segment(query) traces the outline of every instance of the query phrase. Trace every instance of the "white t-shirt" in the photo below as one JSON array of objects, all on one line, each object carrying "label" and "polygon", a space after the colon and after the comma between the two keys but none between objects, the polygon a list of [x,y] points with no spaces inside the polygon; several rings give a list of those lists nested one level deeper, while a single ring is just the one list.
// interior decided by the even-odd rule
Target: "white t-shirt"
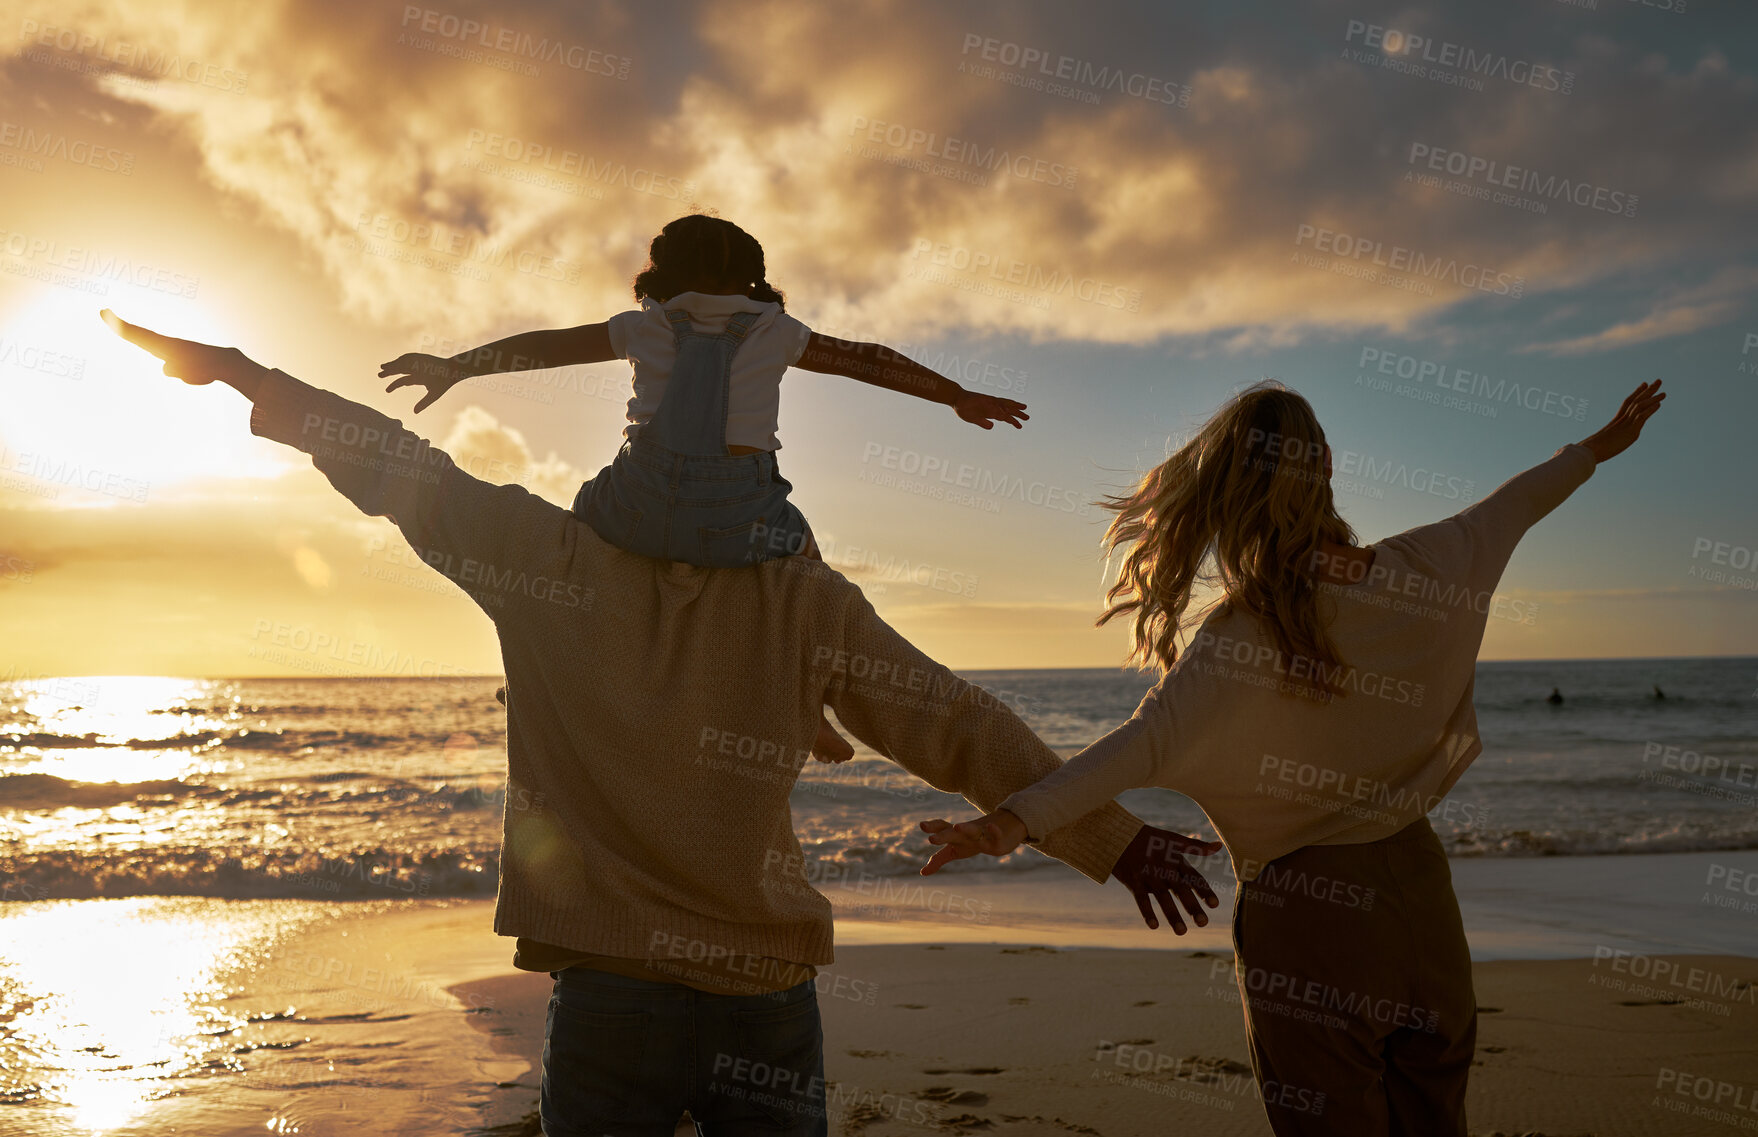
[{"label": "white t-shirt", "polygon": [[676,358],[676,340],[664,309],[677,307],[688,313],[694,330],[710,334],[723,332],[731,315],[755,310],[759,314],[732,359],[729,384],[726,443],[768,450],[778,450],[779,385],[784,371],[803,354],[812,329],[782,311],[778,304],[757,302],[741,295],[720,295],[685,292],[664,305],[643,298],[641,309],[622,312],[607,320],[612,352],[633,364],[633,394],[627,406],[626,436],[633,437],[634,427],[646,422],[658,407]]}]

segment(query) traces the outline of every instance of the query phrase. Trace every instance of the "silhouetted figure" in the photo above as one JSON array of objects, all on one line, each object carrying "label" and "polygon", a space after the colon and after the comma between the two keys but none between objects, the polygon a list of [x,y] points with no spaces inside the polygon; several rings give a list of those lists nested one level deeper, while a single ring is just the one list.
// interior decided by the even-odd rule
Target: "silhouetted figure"
[{"label": "silhouetted figure", "polygon": [[1661,688],[1656,684],[1653,688],[1653,693],[1656,700],[1664,701],[1667,698]]},{"label": "silhouetted figure", "polygon": [[1553,687],[1551,694],[1547,697],[1546,701],[1551,705],[1560,705],[1564,702],[1564,698],[1561,694],[1558,688]]},{"label": "silhouetted figure", "polygon": [[[412,351],[382,365],[380,377],[393,376],[387,392],[411,385],[426,388],[414,407],[418,413],[459,383],[481,375],[628,359],[634,388],[624,442],[613,461],[578,490],[572,512],[605,540],[633,554],[705,567],[740,567],[793,554],[823,560],[805,518],[789,497],[792,486],[776,469],[778,385],[789,366],[843,376],[949,407],[962,419],[987,430],[1002,421],[1018,429],[1029,419],[1023,402],[971,390],[888,347],[827,338],[785,313],[784,296],[767,282],[764,252],[756,239],[725,218],[694,214],[670,221],[649,246],[650,264],[633,281],[633,297],[642,306],[593,325],[518,333],[447,358]],[[824,717],[810,753],[821,762],[846,762],[856,752]]]}]

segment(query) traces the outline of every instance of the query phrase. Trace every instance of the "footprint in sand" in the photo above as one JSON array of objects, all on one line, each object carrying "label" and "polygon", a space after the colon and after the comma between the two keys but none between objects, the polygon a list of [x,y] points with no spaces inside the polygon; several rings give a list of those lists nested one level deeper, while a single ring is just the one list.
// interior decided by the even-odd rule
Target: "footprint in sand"
[{"label": "footprint in sand", "polygon": [[928,1009],[928,1005],[904,1003],[906,1004],[894,1004],[894,1007],[905,1009]]},{"label": "footprint in sand", "polygon": [[1006,1072],[1006,1068],[994,1067],[972,1067],[970,1068],[954,1069],[934,1068],[921,1070],[922,1074],[932,1076],[957,1075],[994,1075]]},{"label": "footprint in sand", "polygon": [[912,1096],[918,1099],[952,1105],[980,1106],[988,1103],[988,1095],[974,1090],[961,1090],[946,1086],[934,1086],[915,1092]]},{"label": "footprint in sand", "polygon": [[1100,1131],[1091,1127],[1067,1121],[1061,1118],[1046,1119],[1041,1115],[1012,1115],[1002,1114],[1003,1120],[1009,1124],[1017,1124],[1023,1122],[1035,1122],[1052,1124],[1071,1133],[1080,1134],[1086,1137],[1102,1137]]},{"label": "footprint in sand", "polygon": [[1028,1005],[1030,1001],[1029,997],[1013,997],[1009,999],[1009,1005]]},{"label": "footprint in sand", "polygon": [[897,1056],[894,1052],[883,1050],[871,1050],[851,1049],[846,1051],[848,1056],[858,1058],[887,1058]]},{"label": "footprint in sand", "polygon": [[1155,1000],[1144,1000],[1132,1004],[1133,1007],[1144,1007],[1157,1005]]},{"label": "footprint in sand", "polygon": [[1502,1008],[1479,1006],[1475,1008],[1477,1014],[1489,1014],[1502,1013]]},{"label": "footprint in sand", "polygon": [[1180,1065],[1181,1070],[1189,1071],[1178,1075],[1181,1079],[1201,1083],[1212,1083],[1220,1081],[1223,1076],[1250,1075],[1252,1071],[1250,1066],[1236,1061],[1218,1057],[1193,1055],[1185,1059]]}]

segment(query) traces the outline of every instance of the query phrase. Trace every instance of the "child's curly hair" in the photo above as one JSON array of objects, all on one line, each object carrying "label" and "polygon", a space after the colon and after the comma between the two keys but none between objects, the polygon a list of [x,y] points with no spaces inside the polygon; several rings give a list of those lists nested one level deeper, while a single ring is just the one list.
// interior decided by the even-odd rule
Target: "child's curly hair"
[{"label": "child's curly hair", "polygon": [[650,244],[648,267],[636,275],[632,285],[636,301],[649,297],[662,305],[692,285],[707,281],[732,281],[749,299],[785,306],[783,294],[767,283],[763,249],[756,239],[729,221],[701,214],[680,217],[667,224]]}]

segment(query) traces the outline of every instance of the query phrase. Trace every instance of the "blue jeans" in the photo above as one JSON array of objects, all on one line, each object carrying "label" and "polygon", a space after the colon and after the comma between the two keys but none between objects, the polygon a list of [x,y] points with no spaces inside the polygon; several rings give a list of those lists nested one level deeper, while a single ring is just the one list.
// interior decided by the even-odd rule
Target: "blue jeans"
[{"label": "blue jeans", "polygon": [[702,1137],[742,1137],[746,1134],[784,1137],[824,1137],[827,1133],[821,1026],[814,982],[809,980],[782,992],[746,996],[709,994],[680,984],[652,982],[579,967],[554,972],[543,1057],[540,1114],[545,1137],[670,1137],[686,1108]]},{"label": "blue jeans", "polygon": [[682,454],[639,437],[624,444],[613,463],[580,488],[572,510],[603,539],[625,550],[654,558],[711,567],[738,567],[805,552],[811,545],[807,521],[789,499],[792,486],[777,470],[773,453],[712,456]]}]

